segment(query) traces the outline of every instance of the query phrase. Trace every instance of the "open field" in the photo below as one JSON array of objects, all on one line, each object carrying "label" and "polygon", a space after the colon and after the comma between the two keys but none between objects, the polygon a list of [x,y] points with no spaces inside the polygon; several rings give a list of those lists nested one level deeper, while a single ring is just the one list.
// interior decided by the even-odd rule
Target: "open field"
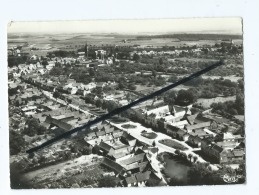
[{"label": "open field", "polygon": [[[124,46],[133,45],[139,45],[143,47],[148,46],[158,47],[165,46],[173,46],[177,47],[198,45],[197,46],[206,44],[207,45],[214,45],[223,41],[219,40],[210,40],[188,41],[178,41],[174,38],[162,38],[140,39],[135,39],[136,35],[129,35],[107,34],[94,35],[86,34],[78,34],[74,35],[68,34],[49,34],[44,36],[35,34],[31,34],[28,36],[24,34],[24,35],[13,36],[11,35],[8,36],[8,41],[9,45],[14,44],[22,44],[26,42],[30,45],[30,44],[34,44],[35,47],[43,47],[48,44],[52,47],[59,48],[65,47],[64,48],[72,46],[72,47],[83,46],[86,42],[90,45],[107,45],[105,44],[114,45]],[[238,44],[243,43],[238,38],[235,43]],[[126,39],[126,42],[122,41]]]},{"label": "open field", "polygon": [[230,96],[228,97],[224,97],[208,98],[209,99],[205,98],[198,98],[197,103],[201,105],[205,108],[209,108],[212,103],[216,103],[223,102],[221,103],[228,101],[235,101],[235,96]]},{"label": "open field", "polygon": [[[230,76],[223,76],[224,80],[225,79],[228,79],[233,82],[237,82],[238,80],[243,79],[243,77],[232,75]],[[202,75],[201,77],[204,79],[212,79],[212,80],[216,79],[220,79],[222,76],[212,76]]]}]

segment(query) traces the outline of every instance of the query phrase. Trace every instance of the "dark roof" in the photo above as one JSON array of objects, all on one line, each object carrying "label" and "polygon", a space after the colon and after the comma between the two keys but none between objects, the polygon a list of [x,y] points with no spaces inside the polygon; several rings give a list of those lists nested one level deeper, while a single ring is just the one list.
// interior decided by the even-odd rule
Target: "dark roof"
[{"label": "dark roof", "polygon": [[102,164],[108,167],[117,173],[122,173],[124,169],[121,165],[107,158],[103,158],[105,159],[102,161]]},{"label": "dark roof", "polygon": [[165,127],[168,127],[166,128],[172,131],[176,132],[180,129],[177,127],[169,124]]},{"label": "dark roof", "polygon": [[107,152],[109,152],[112,147],[113,146],[111,146],[108,144],[104,142],[100,142],[99,147]]},{"label": "dark roof", "polygon": [[220,153],[223,151],[223,150],[224,149],[219,146],[215,144],[211,144],[211,149]]},{"label": "dark roof", "polygon": [[179,112],[186,111],[186,108],[179,106],[176,105],[174,106],[173,107],[175,111],[175,112]]},{"label": "dark roof", "polygon": [[124,131],[122,135],[122,137],[123,137],[127,140],[129,141],[136,140],[136,138]]},{"label": "dark roof", "polygon": [[66,123],[58,120],[53,119],[55,120],[52,121],[52,125],[53,124],[59,127],[60,128],[66,130],[64,131],[68,131],[72,129],[72,125]]},{"label": "dark roof", "polygon": [[71,130],[72,128],[72,126],[71,125],[66,123],[53,118],[49,116],[47,116],[45,122],[51,124],[52,124],[59,127],[60,128],[65,130],[66,131]]}]

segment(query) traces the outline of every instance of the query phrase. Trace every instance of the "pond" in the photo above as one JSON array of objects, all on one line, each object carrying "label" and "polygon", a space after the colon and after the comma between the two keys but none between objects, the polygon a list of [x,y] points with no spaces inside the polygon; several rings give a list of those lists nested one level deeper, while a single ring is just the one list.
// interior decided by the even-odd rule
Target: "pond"
[{"label": "pond", "polygon": [[168,177],[173,178],[175,178],[183,182],[187,182],[188,178],[188,176],[187,175],[191,165],[190,166],[189,162],[183,160],[176,156],[168,155],[164,155],[164,161],[166,162],[165,169],[165,173]]}]

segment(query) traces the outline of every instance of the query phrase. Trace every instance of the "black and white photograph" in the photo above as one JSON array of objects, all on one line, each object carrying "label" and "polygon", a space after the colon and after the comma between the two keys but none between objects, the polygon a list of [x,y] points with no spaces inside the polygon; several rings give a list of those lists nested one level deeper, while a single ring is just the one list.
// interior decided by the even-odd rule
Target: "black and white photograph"
[{"label": "black and white photograph", "polygon": [[242,18],[238,17],[215,18],[158,19],[134,20],[109,20],[9,22],[7,30],[8,76],[9,142],[10,160],[10,184],[12,189],[31,189],[137,187],[180,186],[246,184],[246,142],[245,123],[243,41]]}]

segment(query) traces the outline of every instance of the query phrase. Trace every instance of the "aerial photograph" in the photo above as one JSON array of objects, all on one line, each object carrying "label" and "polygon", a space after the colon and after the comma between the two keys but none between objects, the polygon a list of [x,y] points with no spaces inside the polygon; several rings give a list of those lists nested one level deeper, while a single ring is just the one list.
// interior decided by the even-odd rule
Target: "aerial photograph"
[{"label": "aerial photograph", "polygon": [[43,189],[125,187],[155,187],[209,185],[230,185],[246,183],[246,151],[244,105],[244,74],[242,18],[228,17],[222,18],[149,19],[144,20],[106,20],[10,22],[7,28],[9,132],[10,174],[10,184],[12,189]]}]

